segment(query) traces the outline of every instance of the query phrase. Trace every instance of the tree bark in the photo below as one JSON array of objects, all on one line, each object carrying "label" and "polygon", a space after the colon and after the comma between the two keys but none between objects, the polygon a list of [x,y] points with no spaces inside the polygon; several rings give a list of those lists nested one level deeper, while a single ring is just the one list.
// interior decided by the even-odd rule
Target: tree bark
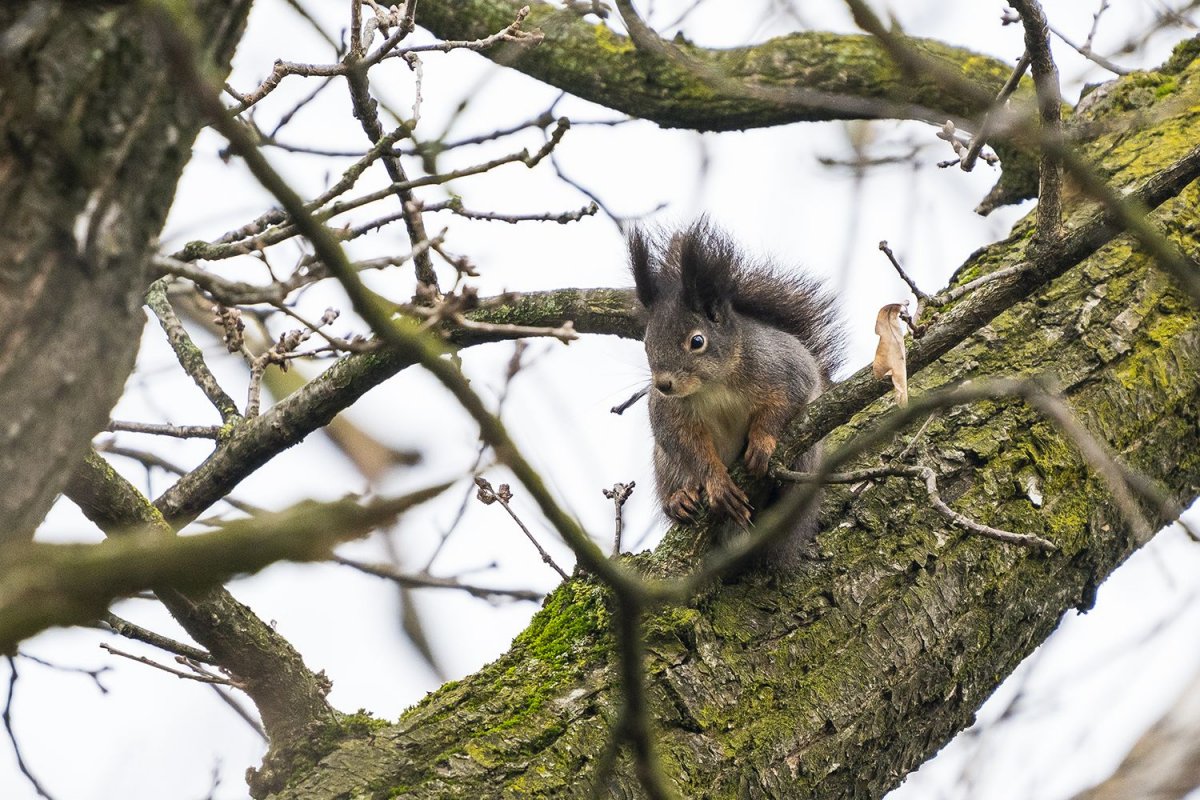
[{"label": "tree bark", "polygon": [[[921,486],[892,479],[855,496],[837,489],[827,492],[819,558],[796,574],[775,579],[751,575],[712,589],[687,607],[660,611],[648,621],[647,681],[665,768],[682,797],[880,797],[966,725],[995,686],[1053,630],[1064,611],[1090,607],[1096,587],[1137,546],[1116,504],[1066,436],[1019,401],[996,401],[945,411],[920,434],[921,462],[938,470],[944,498],[957,510],[983,523],[1049,538],[1060,550],[1044,555],[977,537],[949,524],[931,508]],[[293,770],[279,798],[392,797],[585,797],[621,704],[609,598],[600,586],[578,577],[559,587],[510,651],[472,677],[442,687],[392,725],[372,724],[351,733],[314,767]],[[1184,504],[1200,491],[1200,314],[1124,235],[999,316],[909,381],[914,395],[966,378],[1054,373],[1072,410],[1124,463],[1160,482],[1174,500]],[[1183,45],[1164,71],[1125,77],[1076,120],[1089,132],[1085,149],[1116,188],[1129,188],[1193,149],[1200,112],[1200,68],[1195,41]],[[1193,183],[1153,215],[1172,241],[1192,258],[1200,251],[1200,187]],[[1007,239],[977,252],[955,276],[958,284],[1025,260],[1033,222],[1026,218]],[[696,529],[674,529],[657,553],[632,558],[648,572],[677,571],[697,540]],[[613,797],[642,796],[630,763],[623,757],[608,789]],[[831,435],[834,445],[871,426],[885,400]],[[1079,225],[1092,209],[1068,193],[1068,227]],[[910,442],[911,430],[863,464],[894,456]],[[1170,519],[1162,507],[1145,509],[1156,525]]]},{"label": "tree bark", "polygon": [[[0,142],[0,219],[4,220],[0,251],[0,401],[5,417],[0,442],[0,540],[28,540],[84,453],[93,434],[102,429],[132,367],[144,319],[141,309],[149,244],[161,228],[200,124],[194,105],[170,86],[161,55],[135,3],[123,6],[20,1],[0,8]],[[227,3],[198,0],[194,4],[215,63],[227,69],[250,5],[249,0]]]}]

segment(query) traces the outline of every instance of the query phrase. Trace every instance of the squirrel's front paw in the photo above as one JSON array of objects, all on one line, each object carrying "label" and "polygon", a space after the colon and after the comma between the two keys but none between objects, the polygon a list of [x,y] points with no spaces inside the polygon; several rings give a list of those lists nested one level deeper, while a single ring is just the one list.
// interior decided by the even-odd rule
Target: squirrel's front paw
[{"label": "squirrel's front paw", "polygon": [[700,492],[699,487],[690,487],[677,490],[669,496],[664,504],[663,509],[666,515],[677,522],[686,523],[693,521],[694,516],[700,507]]},{"label": "squirrel's front paw", "polygon": [[772,436],[765,435],[760,437],[751,437],[747,445],[743,458],[746,467],[749,472],[757,477],[761,477],[767,473],[771,457],[777,445],[777,440]]},{"label": "squirrel's front paw", "polygon": [[734,520],[744,527],[749,526],[752,508],[744,492],[734,482],[727,474],[719,478],[715,478],[706,482],[705,489],[711,508],[716,512]]}]

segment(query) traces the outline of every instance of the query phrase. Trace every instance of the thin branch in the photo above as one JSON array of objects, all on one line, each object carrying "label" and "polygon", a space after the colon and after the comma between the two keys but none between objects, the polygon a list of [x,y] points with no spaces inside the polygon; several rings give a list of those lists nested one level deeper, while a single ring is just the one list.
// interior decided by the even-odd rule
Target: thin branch
[{"label": "thin branch", "polygon": [[992,132],[992,128],[999,113],[1005,106],[1009,97],[1018,87],[1023,76],[1030,66],[1031,59],[1027,51],[1021,57],[1009,78],[999,92],[993,105],[985,114],[978,130],[972,138],[965,154],[960,161],[960,166],[963,172],[972,172],[984,144]]},{"label": "thin branch", "polygon": [[60,665],[22,651],[17,651],[17,656],[49,669],[61,672],[84,675],[90,678],[102,695],[108,694],[108,689],[103,683],[100,676],[112,670],[110,666],[105,665],[92,669],[80,667]]},{"label": "thin branch", "polygon": [[930,300],[930,296],[921,290],[914,280],[907,274],[898,261],[886,240],[880,240],[878,247],[885,254],[900,277],[909,287],[912,292],[918,299],[918,308],[917,312],[914,316],[919,318],[921,308]]},{"label": "thin branch", "polygon": [[110,420],[104,429],[111,432],[126,432],[165,436],[176,438],[198,438],[219,439],[223,430],[222,426],[176,425]]},{"label": "thin branch", "polygon": [[232,399],[221,387],[205,362],[201,351],[194,343],[171,306],[167,296],[167,289],[170,279],[163,278],[153,282],[146,294],[146,303],[154,313],[164,331],[180,365],[220,414],[223,421],[227,423],[238,417],[237,406]]},{"label": "thin branch", "polygon": [[1019,12],[1024,29],[1025,52],[1029,56],[1038,99],[1042,142],[1055,145],[1042,147],[1039,163],[1039,183],[1036,226],[1033,243],[1037,247],[1051,247],[1062,237],[1062,158],[1057,151],[1063,143],[1061,112],[1062,100],[1057,69],[1051,53],[1048,22],[1038,0],[1009,0],[1009,4]]},{"label": "thin branch", "polygon": [[554,561],[512,509],[509,503],[512,497],[511,490],[507,484],[500,484],[498,488],[494,490],[491,484],[481,476],[476,476],[474,480],[478,488],[476,498],[485,505],[499,503],[519,527],[524,534],[537,550],[543,562],[555,570],[564,581],[569,579],[568,574],[560,567]]},{"label": "thin branch", "polygon": [[1033,265],[1029,262],[1023,262],[1007,267],[1001,268],[961,285],[951,287],[933,296],[930,300],[932,306],[941,306],[956,300],[992,282],[1003,280],[1029,270]]},{"label": "thin branch", "polygon": [[[833,473],[823,479],[825,483],[854,483],[886,477],[902,477],[918,479],[924,482],[930,502],[941,515],[953,523],[977,534],[1003,542],[1045,551],[1057,551],[1057,546],[1042,537],[1030,534],[1021,534],[991,527],[975,521],[951,508],[940,495],[934,470],[926,466],[912,466],[897,465],[858,470],[847,473]],[[778,468],[776,475],[782,479],[797,482],[809,482],[815,479],[814,474]]]},{"label": "thin branch", "polygon": [[667,781],[656,751],[652,725],[652,717],[645,685],[645,645],[643,639],[643,605],[627,593],[618,592],[614,621],[620,660],[622,704],[617,731],[622,739],[630,745],[637,777],[649,800],[673,800],[678,797]]},{"label": "thin branch", "polygon": [[635,488],[637,482],[631,481],[627,484],[621,483],[614,484],[612,488],[602,490],[605,497],[613,501],[615,521],[614,528],[614,543],[612,555],[616,556],[621,553],[623,526],[623,506]]},{"label": "thin branch", "polygon": [[121,636],[148,644],[178,656],[184,657],[194,661],[211,664],[215,663],[211,654],[204,650],[177,641],[128,621],[109,612],[100,619],[98,625]]},{"label": "thin branch", "polygon": [[260,737],[264,743],[269,743],[269,737],[261,721],[250,711],[243,706],[238,700],[217,684],[209,684],[217,696]]},{"label": "thin branch", "polygon": [[[176,669],[159,663],[147,657],[129,653],[102,642],[99,646],[111,654],[131,660],[160,670],[184,679],[210,684],[228,686],[234,688],[239,688],[237,683],[226,677],[222,677],[201,671],[194,667],[191,672]],[[177,659],[184,659],[177,655]]]},{"label": "thin branch", "polygon": [[593,200],[586,205],[574,211],[521,214],[505,214],[494,212],[476,211],[463,208],[460,201],[451,201],[445,206],[445,210],[449,210],[459,216],[469,219],[506,222],[512,224],[524,221],[547,221],[565,224],[581,220],[585,217],[595,215],[599,209],[597,202]]},{"label": "thin branch", "polygon": [[470,319],[460,314],[455,314],[450,317],[463,330],[478,332],[505,338],[520,337],[553,337],[566,344],[579,338],[572,322],[568,320],[558,327],[544,327],[478,322]]},{"label": "thin branch", "polygon": [[1094,42],[1102,15],[1107,11],[1110,5],[1109,0],[1101,0],[1099,7],[1093,16],[1091,27],[1083,44],[1079,46],[1057,29],[1052,26],[1049,27],[1050,31],[1062,41],[1081,55],[1105,69],[1118,75],[1128,75],[1132,70],[1123,68],[1096,53],[1093,49]]},{"label": "thin branch", "polygon": [[[96,451],[114,455],[134,460],[146,467],[156,467],[177,476],[184,476],[191,471],[155,453],[134,448],[119,446],[112,441],[97,443]],[[222,500],[231,507],[250,516],[263,512],[262,508],[226,495]]]},{"label": "thin branch", "polygon": [[[284,511],[228,523],[217,532],[191,536],[118,536],[98,545],[65,545],[34,543],[0,550],[0,571],[7,576],[0,590],[0,650],[9,650],[22,640],[51,626],[88,623],[112,600],[149,588],[203,589],[219,584],[235,575],[255,572],[281,560],[308,561],[325,559],[336,544],[356,538],[394,520],[409,509],[443,492],[449,483],[394,498],[381,499],[362,504],[350,499],[327,503],[303,503]],[[144,524],[131,530],[158,530],[156,525]]]},{"label": "thin branch", "polygon": [[[545,144],[533,154],[524,149],[471,166],[392,184],[350,200],[335,202],[325,208],[325,204],[352,188],[361,172],[380,155],[383,140],[366,156],[346,171],[336,184],[313,200],[302,203],[303,208],[316,220],[324,222],[336,216],[389,197],[399,192],[425,186],[440,185],[456,179],[484,173],[508,163],[520,162],[530,168],[534,167],[555,148],[571,125],[566,117],[558,119]],[[273,209],[237,229],[231,230],[211,242],[193,241],[169,257],[184,262],[198,259],[219,260],[241,255],[256,254],[266,247],[285,241],[301,233],[295,223],[288,223],[289,214],[281,209]],[[402,126],[384,138],[396,137],[407,128]],[[411,255],[418,256],[424,249],[419,241]]]},{"label": "thin branch", "polygon": [[366,574],[386,579],[404,587],[413,589],[428,588],[459,590],[477,598],[491,601],[497,598],[505,598],[523,601],[539,602],[545,597],[544,593],[521,589],[510,589],[483,587],[462,582],[457,578],[450,578],[435,576],[425,572],[414,574],[401,573],[385,565],[379,564],[369,564],[341,557],[335,556],[330,560]]},{"label": "thin branch", "polygon": [[10,669],[10,676],[4,709],[0,716],[11,744],[16,761],[19,769],[39,796],[48,800],[54,799],[37,779],[29,768],[24,759],[12,725],[12,709],[18,675],[16,663],[12,656],[6,656],[6,660]]},{"label": "thin branch", "polygon": [[[344,63],[351,67],[346,73],[354,114],[370,141],[377,142],[385,135],[377,113],[377,104],[370,94],[369,79],[366,71],[372,63],[370,58],[358,63],[356,54],[349,53]],[[414,245],[428,239],[420,209],[414,206],[414,196],[409,189],[396,189],[395,193],[400,203],[410,242]],[[439,292],[437,280],[428,251],[423,251],[415,257],[416,274],[420,283],[429,288],[434,296]],[[386,152],[381,154],[380,159],[393,183],[397,185],[407,183],[408,178],[400,159]],[[386,41],[379,51],[390,46]],[[393,38],[401,34],[402,27]]]}]

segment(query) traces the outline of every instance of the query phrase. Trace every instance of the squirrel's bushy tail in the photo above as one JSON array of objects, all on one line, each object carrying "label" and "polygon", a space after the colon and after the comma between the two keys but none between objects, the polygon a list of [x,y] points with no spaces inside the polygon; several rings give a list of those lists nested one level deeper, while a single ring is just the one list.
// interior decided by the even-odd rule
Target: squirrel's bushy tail
[{"label": "squirrel's bushy tail", "polygon": [[[797,337],[814,356],[827,383],[842,363],[844,346],[843,331],[834,296],[819,279],[795,269],[786,269],[774,263],[749,256],[722,230],[703,216],[687,228],[677,233],[664,245],[660,236],[640,230],[630,235],[635,274],[642,269],[639,292],[663,279],[678,281],[683,274],[692,282],[707,285],[717,290],[730,302],[734,310]],[[641,300],[648,305],[654,294],[651,288]]]}]

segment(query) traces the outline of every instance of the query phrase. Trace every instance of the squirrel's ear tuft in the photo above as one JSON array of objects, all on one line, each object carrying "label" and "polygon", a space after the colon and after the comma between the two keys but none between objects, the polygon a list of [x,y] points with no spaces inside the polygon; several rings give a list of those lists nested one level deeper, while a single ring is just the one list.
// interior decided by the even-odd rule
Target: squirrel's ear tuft
[{"label": "squirrel's ear tuft", "polygon": [[650,243],[644,230],[639,227],[633,227],[628,236],[628,243],[630,262],[635,284],[638,299],[644,307],[650,307],[655,301],[658,293],[657,288],[657,278],[652,262],[652,252]]},{"label": "squirrel's ear tuft", "polygon": [[710,320],[717,322],[721,320],[732,296],[737,257],[737,253],[731,242],[723,233],[712,226],[706,217],[702,217],[687,230],[678,235],[677,241],[682,293],[685,304],[695,312],[703,312]]}]

